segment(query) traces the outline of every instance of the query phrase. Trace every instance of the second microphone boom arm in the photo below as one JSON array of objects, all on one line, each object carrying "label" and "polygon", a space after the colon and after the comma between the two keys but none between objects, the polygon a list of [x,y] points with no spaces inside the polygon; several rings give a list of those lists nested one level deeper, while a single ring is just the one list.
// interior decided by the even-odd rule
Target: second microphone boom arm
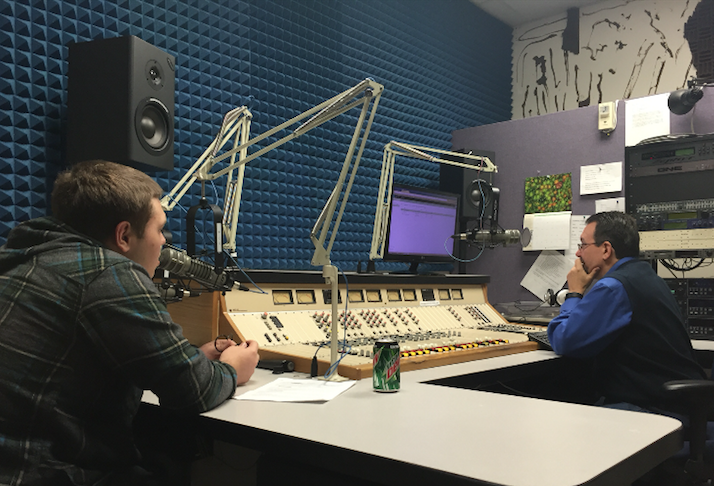
[{"label": "second microphone boom arm", "polygon": [[[396,156],[404,156],[471,169],[475,169],[485,172],[497,172],[497,168],[488,157],[454,152],[409,144],[401,142],[391,141],[384,147],[379,189],[377,201],[370,254],[370,260],[382,259],[384,255],[384,248],[386,241],[387,225],[390,209],[390,196],[392,189],[395,162]],[[444,159],[441,155],[446,155],[476,161],[479,165]]]}]

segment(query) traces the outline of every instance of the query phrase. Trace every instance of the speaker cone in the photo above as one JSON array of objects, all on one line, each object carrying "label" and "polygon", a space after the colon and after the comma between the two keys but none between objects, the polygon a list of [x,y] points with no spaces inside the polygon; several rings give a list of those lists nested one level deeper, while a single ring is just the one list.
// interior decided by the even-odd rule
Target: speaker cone
[{"label": "speaker cone", "polygon": [[137,134],[140,142],[145,149],[152,153],[158,154],[162,153],[167,149],[172,138],[172,125],[169,119],[169,112],[165,105],[155,98],[147,98],[141,102],[137,108],[135,120]]},{"label": "speaker cone", "polygon": [[480,210],[484,207],[487,207],[492,198],[492,186],[486,181],[482,179],[476,179],[471,181],[466,191],[466,201],[463,203],[467,204],[473,208]]}]

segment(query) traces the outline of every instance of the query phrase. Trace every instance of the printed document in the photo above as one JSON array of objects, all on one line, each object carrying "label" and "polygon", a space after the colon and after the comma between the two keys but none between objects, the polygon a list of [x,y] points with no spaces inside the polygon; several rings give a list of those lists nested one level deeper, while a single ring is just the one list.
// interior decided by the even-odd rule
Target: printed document
[{"label": "printed document", "polygon": [[327,381],[315,379],[297,379],[281,377],[261,387],[233,397],[234,399],[239,400],[271,401],[282,402],[325,402],[334,398],[351,387],[357,382],[353,380],[337,382]]},{"label": "printed document", "polygon": [[548,289],[552,289],[555,293],[562,288],[566,281],[567,274],[573,265],[573,260],[568,258],[556,251],[543,251],[538,257],[523,279],[520,284],[543,301]]}]

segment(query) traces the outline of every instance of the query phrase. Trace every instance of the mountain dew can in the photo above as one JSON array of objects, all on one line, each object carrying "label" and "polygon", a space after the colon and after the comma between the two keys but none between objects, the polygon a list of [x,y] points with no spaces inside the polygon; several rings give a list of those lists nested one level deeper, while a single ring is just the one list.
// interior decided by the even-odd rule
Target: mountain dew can
[{"label": "mountain dew can", "polygon": [[400,388],[400,358],[399,345],[397,341],[390,339],[380,339],[375,342],[373,350],[373,390],[380,392],[397,392]]}]

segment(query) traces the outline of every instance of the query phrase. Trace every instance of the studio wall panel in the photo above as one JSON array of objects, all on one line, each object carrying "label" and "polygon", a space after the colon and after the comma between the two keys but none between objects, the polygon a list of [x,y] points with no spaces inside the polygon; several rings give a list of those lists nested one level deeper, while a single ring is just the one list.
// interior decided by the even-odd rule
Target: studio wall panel
[{"label": "studio wall panel", "polygon": [[[510,79],[511,29],[478,9],[468,0],[441,1],[437,9],[433,0],[358,1],[279,0],[147,0],[43,0],[0,1],[0,174],[13,176],[0,191],[13,201],[0,214],[0,245],[16,222],[49,213],[48,196],[57,172],[65,166],[63,155],[66,144],[68,43],[134,35],[175,57],[174,170],[151,173],[167,192],[173,187],[213,140],[225,112],[246,104],[254,115],[251,134],[258,135],[369,77],[386,86],[332,255],[333,262],[346,271],[368,258],[383,146],[392,139],[450,150],[452,130],[505,120],[510,118]],[[248,268],[311,269],[312,248],[308,233],[329,195],[345,153],[356,115],[346,114],[248,164],[238,229],[237,263]],[[396,168],[397,182],[438,188],[439,166],[424,161],[405,161]],[[168,217],[167,227],[178,245],[185,246],[186,209],[200,200],[200,187],[195,184]],[[206,196],[212,203],[222,204],[225,180],[206,184]],[[196,223],[197,245],[212,248],[211,224]]]}]

